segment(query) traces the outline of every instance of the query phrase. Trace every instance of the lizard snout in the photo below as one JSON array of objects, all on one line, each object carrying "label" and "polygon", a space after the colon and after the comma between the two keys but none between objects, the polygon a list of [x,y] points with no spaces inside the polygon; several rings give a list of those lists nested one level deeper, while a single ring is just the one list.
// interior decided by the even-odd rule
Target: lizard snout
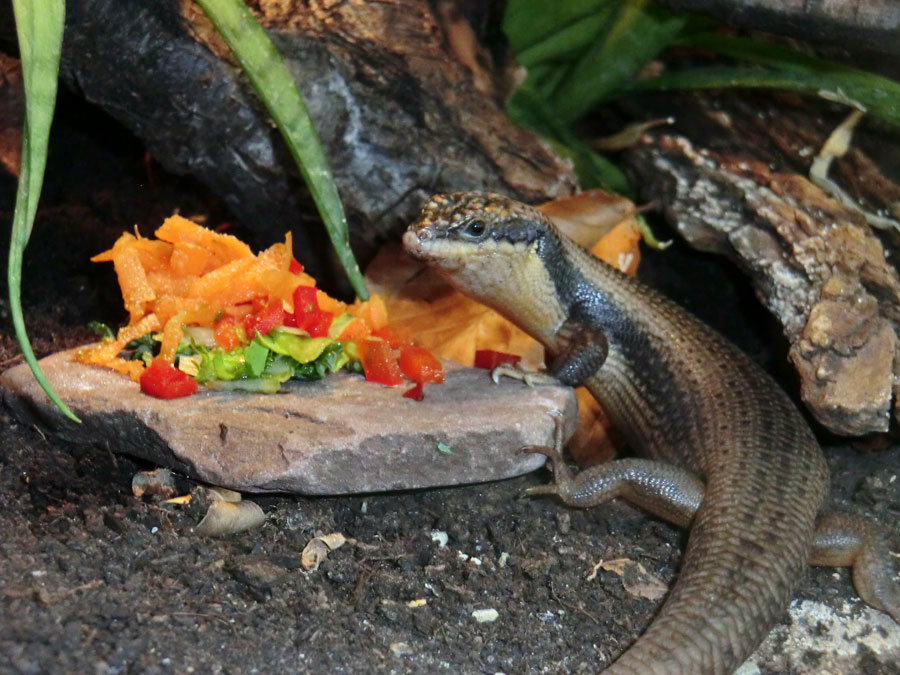
[{"label": "lizard snout", "polygon": [[414,223],[405,233],[402,238],[403,248],[411,255],[417,258],[421,257],[425,254],[427,242],[433,239],[433,234],[426,228],[417,227]]}]

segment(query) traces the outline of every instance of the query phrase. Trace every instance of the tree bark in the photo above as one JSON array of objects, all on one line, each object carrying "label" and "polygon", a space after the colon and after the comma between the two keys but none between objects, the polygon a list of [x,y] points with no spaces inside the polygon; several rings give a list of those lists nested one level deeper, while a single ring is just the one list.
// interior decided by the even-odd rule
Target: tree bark
[{"label": "tree bark", "polygon": [[[460,27],[443,24],[426,3],[410,0],[334,3],[317,0],[298,5],[260,0],[251,5],[279,49],[300,88],[323,141],[350,221],[352,245],[364,262],[384,238],[397,234],[431,192],[454,189],[492,189],[529,201],[546,200],[573,192],[576,183],[570,168],[532,134],[510,124],[490,78],[460,58],[458,43],[449,39]],[[220,39],[191,0],[69,0],[61,75],[65,81],[141,137],[154,158],[170,171],[198,177],[227,203],[239,220],[267,240],[280,239],[286,230],[293,230],[298,256],[316,275],[328,277],[321,261],[329,259],[324,236],[320,235],[287,150]]]},{"label": "tree bark", "polygon": [[865,51],[896,55],[900,54],[900,4],[892,0],[820,0],[812,3],[807,0],[658,0],[663,4],[677,9],[707,13],[736,28],[760,30],[812,42],[843,46],[853,51]]},{"label": "tree bark", "polygon": [[[827,135],[828,123],[801,103],[781,96],[754,99],[698,94],[667,99],[667,108],[678,110],[678,132],[648,136],[626,156],[628,165],[637,178],[645,199],[656,199],[670,223],[696,248],[729,256],[748,272],[762,301],[781,323],[791,346],[789,355],[800,377],[802,399],[816,418],[831,431],[849,436],[889,429],[892,397],[899,393],[895,375],[900,369],[900,277],[884,246],[859,210],[839,204],[803,175]],[[876,165],[869,156],[857,147],[832,172],[846,180],[845,187],[868,207],[895,214],[900,202],[900,185]],[[897,232],[878,232],[886,241],[897,242]],[[862,177],[853,168],[866,167]]]}]

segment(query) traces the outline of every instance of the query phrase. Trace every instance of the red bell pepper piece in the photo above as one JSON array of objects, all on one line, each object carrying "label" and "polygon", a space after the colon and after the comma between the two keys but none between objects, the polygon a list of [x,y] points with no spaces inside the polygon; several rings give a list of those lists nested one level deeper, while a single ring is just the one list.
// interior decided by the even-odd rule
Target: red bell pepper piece
[{"label": "red bell pepper piece", "polygon": [[403,397],[412,399],[416,401],[422,401],[424,398],[424,387],[422,383],[416,383],[415,386],[404,392]]},{"label": "red bell pepper piece", "polygon": [[188,375],[160,358],[155,358],[140,376],[140,389],[145,394],[162,399],[172,399],[191,395],[197,392],[198,386],[196,381]]},{"label": "red bell pepper piece", "polygon": [[297,261],[294,257],[292,257],[289,266],[289,272],[293,274],[298,275],[303,273],[304,269],[303,265]]},{"label": "red bell pepper piece", "polygon": [[317,289],[313,286],[298,286],[293,293],[294,314],[298,317],[301,315],[318,309],[317,296]]},{"label": "red bell pepper piece", "polygon": [[312,337],[327,337],[332,322],[334,317],[333,313],[317,309],[302,316],[295,315],[297,324],[297,328],[304,330]]},{"label": "red bell pepper piece", "polygon": [[244,326],[248,339],[254,338],[257,330],[260,335],[265,335],[279,325],[283,325],[286,314],[282,306],[282,301],[278,298],[273,298],[261,309],[255,313],[247,316],[244,321]]},{"label": "red bell pepper piece", "polygon": [[503,363],[516,364],[521,360],[521,356],[492,350],[476,350],[474,358],[474,366],[480,368],[488,369],[492,370]]},{"label": "red bell pepper piece", "polygon": [[444,382],[444,372],[440,361],[430,352],[424,348],[411,346],[405,348],[401,351],[399,363],[403,374],[411,380],[420,384],[435,384]]},{"label": "red bell pepper piece", "polygon": [[333,313],[321,310],[318,305],[317,294],[317,288],[310,286],[298,286],[293,293],[294,311],[292,325],[307,332],[311,337],[326,337],[334,317]]},{"label": "red bell pepper piece", "polygon": [[366,380],[391,386],[395,386],[403,383],[402,373],[389,343],[379,340],[367,339],[356,342],[365,375]]}]

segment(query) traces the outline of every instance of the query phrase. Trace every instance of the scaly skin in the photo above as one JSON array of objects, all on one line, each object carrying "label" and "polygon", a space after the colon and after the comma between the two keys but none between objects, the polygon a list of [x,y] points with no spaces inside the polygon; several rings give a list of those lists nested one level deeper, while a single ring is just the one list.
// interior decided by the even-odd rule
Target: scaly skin
[{"label": "scaly skin", "polygon": [[[828,476],[822,453],[808,425],[774,381],[731,343],[658,293],[592,257],[561,235],[537,210],[504,197],[476,192],[434,196],[404,236],[405,249],[443,274],[459,290],[500,312],[546,346],[553,376],[569,385],[585,384],[635,451],[650,459],[621,459],[572,477],[553,450],[542,450],[554,460],[556,485],[534,491],[557,494],[570,505],[591,506],[620,495],[673,522],[692,527],[682,569],[659,614],[644,634],[605,673],[730,673],[745,660],[783,614],[803,576],[813,548],[816,518],[825,496]],[[854,555],[827,555],[828,536],[817,539],[816,556],[829,564],[852,564]],[[898,618],[895,589],[888,589],[885,605]],[[874,585],[886,588],[885,577],[878,568]]]}]

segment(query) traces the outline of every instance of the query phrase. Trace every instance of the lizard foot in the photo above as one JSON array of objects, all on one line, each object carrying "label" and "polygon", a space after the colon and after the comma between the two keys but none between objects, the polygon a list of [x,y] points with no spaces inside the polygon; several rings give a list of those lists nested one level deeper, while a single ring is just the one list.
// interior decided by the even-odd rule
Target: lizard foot
[{"label": "lizard foot", "polygon": [[562,455],[565,431],[565,420],[561,411],[555,410],[550,413],[553,417],[555,425],[553,446],[527,446],[520,451],[525,454],[544,454],[550,461],[554,477],[553,483],[527,488],[524,492],[524,496],[548,495],[559,495],[562,487],[568,484],[571,479],[570,471]]},{"label": "lizard foot", "polygon": [[499,383],[501,377],[505,376],[522,381],[528,386],[545,385],[557,385],[560,383],[557,379],[545,372],[528,371],[523,369],[517,365],[505,363],[499,365],[491,371],[491,377],[494,383]]}]

